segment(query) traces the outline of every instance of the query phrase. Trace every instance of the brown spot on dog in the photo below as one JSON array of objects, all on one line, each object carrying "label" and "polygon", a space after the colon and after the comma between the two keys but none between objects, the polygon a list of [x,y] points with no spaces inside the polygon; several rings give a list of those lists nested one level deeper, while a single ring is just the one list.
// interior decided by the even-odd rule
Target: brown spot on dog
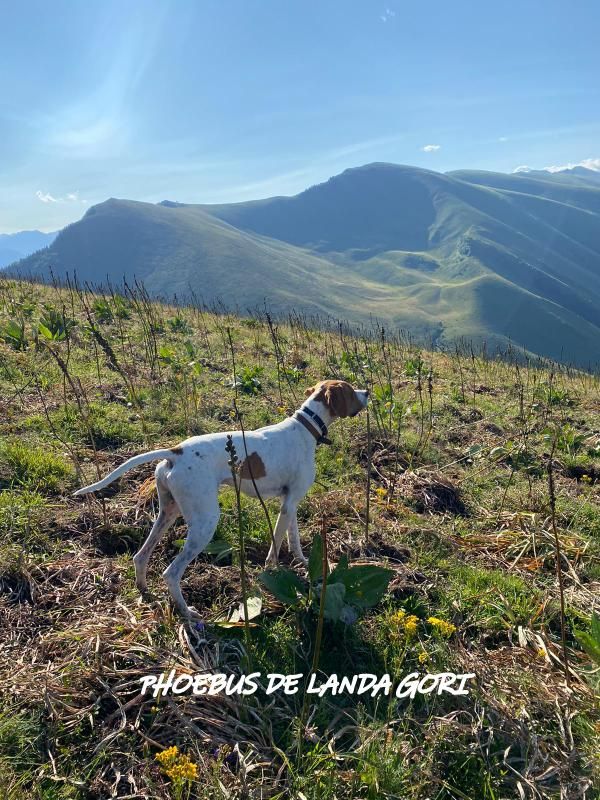
[{"label": "brown spot on dog", "polygon": [[257,452],[253,452],[241,463],[240,476],[243,479],[256,480],[266,476],[266,471],[265,466],[261,458]]},{"label": "brown spot on dog", "polygon": [[310,396],[316,392],[315,400],[323,402],[333,416],[340,417],[354,416],[364,407],[358,398],[354,389],[350,383],[342,380],[325,380],[306,390],[306,396]]},{"label": "brown spot on dog", "polygon": [[183,452],[183,448],[180,446],[178,446],[170,449],[176,455],[181,455]]}]

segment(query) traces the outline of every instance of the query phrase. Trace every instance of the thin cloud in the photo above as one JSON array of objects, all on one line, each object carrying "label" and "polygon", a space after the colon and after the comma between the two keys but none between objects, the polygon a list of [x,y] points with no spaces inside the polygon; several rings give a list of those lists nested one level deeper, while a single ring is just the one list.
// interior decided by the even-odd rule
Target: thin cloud
[{"label": "thin cloud", "polygon": [[[551,173],[555,173],[560,172],[578,167],[583,167],[595,171],[600,171],[600,158],[590,158],[588,159],[584,159],[578,162],[570,162],[561,166],[554,165],[545,167],[540,171],[545,171]],[[525,173],[533,171],[533,168],[526,165],[517,166],[513,171],[513,173]]]},{"label": "thin cloud", "polygon": [[36,190],[36,196],[41,202],[46,203],[54,203],[59,202],[57,198],[53,197],[50,193],[44,193],[40,190]]},{"label": "thin cloud", "polygon": [[579,166],[595,171],[600,171],[600,158],[594,158],[596,159],[589,158],[576,163],[570,163],[560,166],[555,165],[543,168],[549,172],[559,172]]},{"label": "thin cloud", "polygon": [[395,11],[391,10],[391,9],[386,7],[385,11],[380,16],[381,21],[385,23],[389,20],[395,17],[396,15]]},{"label": "thin cloud", "polygon": [[498,139],[499,142],[506,142],[508,141],[508,137],[504,136],[500,136]]},{"label": "thin cloud", "polygon": [[441,147],[441,145],[433,144],[429,144],[427,145],[426,145],[421,148],[423,152],[429,153],[438,151]]},{"label": "thin cloud", "polygon": [[38,189],[34,195],[42,202],[47,204],[50,203],[75,203],[80,202],[85,204],[86,200],[80,200],[78,191],[68,193],[63,197],[55,197],[48,192],[44,192]]}]

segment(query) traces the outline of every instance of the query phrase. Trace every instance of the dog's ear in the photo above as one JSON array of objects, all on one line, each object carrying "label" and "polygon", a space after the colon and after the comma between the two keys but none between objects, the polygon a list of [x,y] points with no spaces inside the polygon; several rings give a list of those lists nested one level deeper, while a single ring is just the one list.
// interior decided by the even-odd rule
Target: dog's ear
[{"label": "dog's ear", "polygon": [[352,386],[345,381],[330,381],[325,388],[325,402],[333,416],[340,417],[354,416],[362,407]]},{"label": "dog's ear", "polygon": [[305,397],[309,397],[319,388],[320,384],[318,383],[313,386],[306,389],[305,392]]}]

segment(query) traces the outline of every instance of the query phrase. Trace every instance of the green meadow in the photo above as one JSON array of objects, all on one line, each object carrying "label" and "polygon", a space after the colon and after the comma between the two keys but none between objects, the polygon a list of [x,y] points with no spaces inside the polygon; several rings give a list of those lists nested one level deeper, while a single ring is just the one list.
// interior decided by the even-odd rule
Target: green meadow
[{"label": "green meadow", "polygon": [[[600,593],[600,382],[597,374],[476,347],[423,350],[390,323],[355,330],[297,313],[279,317],[263,311],[235,314],[189,300],[179,306],[154,301],[140,285],[108,293],[0,279],[0,796],[9,800],[85,800],[89,798],[246,798],[454,800],[600,798],[600,725],[599,688],[600,624],[595,613]],[[317,448],[317,480],[298,510],[304,552],[318,535],[328,566],[378,566],[390,572],[384,590],[344,619],[324,614],[318,592],[287,602],[260,579],[278,506],[221,491],[222,514],[214,540],[184,574],[183,594],[203,615],[203,625],[185,623],[173,612],[161,574],[186,537],[181,519],[159,545],[148,568],[151,596],[141,597],[135,586],[132,558],[150,529],[157,510],[152,464],[129,473],[98,496],[75,498],[71,494],[142,450],[175,445],[188,436],[243,427],[247,430],[280,421],[302,403],[305,388],[324,378],[341,378],[370,391],[370,411],[331,426],[332,445]],[[468,695],[425,694],[397,702],[393,696],[284,694],[220,695],[140,695],[140,678],[174,669],[179,673],[315,673],[320,682],[335,674],[475,673]],[[457,287],[426,280],[429,256],[421,256],[422,281],[412,287],[406,279],[415,264],[402,254],[388,263],[408,297],[433,292],[441,308]],[[498,303],[498,286],[466,273],[470,305],[451,304],[455,318]],[[354,268],[357,296],[370,279],[368,258]],[[280,565],[306,580],[306,569],[292,564],[284,542]],[[254,615],[247,626],[238,617],[250,597]],[[551,335],[532,318],[531,337]],[[221,232],[229,223],[203,214]],[[257,249],[274,246],[252,233]]]}]

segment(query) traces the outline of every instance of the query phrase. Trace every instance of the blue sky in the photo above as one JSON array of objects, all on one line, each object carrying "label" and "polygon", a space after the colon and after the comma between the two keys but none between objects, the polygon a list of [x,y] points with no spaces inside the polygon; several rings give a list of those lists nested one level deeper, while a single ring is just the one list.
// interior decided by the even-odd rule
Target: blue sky
[{"label": "blue sky", "polygon": [[0,32],[0,233],[32,228],[54,230],[81,217],[86,208],[111,196],[155,202],[166,198],[189,202],[226,202],[297,192],[351,166],[381,160],[443,170],[468,168],[510,171],[523,164],[538,168],[600,158],[600,4],[595,0],[444,1],[346,0],[23,0],[4,4]]}]

